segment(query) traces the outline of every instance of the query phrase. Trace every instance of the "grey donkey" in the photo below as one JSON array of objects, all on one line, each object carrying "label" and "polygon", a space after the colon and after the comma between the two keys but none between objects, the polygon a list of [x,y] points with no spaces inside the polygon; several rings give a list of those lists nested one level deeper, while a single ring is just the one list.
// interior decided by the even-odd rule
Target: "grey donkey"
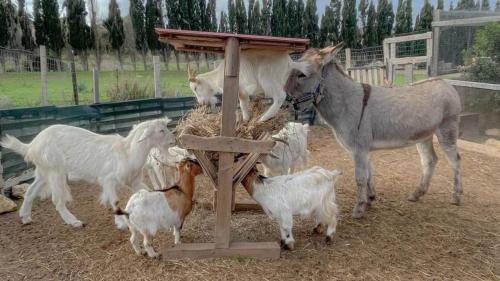
[{"label": "grey donkey", "polygon": [[418,188],[408,197],[409,201],[416,201],[428,191],[430,181],[438,159],[433,146],[432,138],[435,133],[454,172],[454,181],[453,204],[459,205],[462,192],[460,158],[457,148],[459,117],[461,106],[459,95],[453,87],[439,79],[431,79],[409,86],[398,88],[383,88],[355,82],[343,71],[333,58],[341,48],[340,44],[322,49],[310,49],[304,53],[301,59],[294,63],[284,89],[296,104],[311,99],[317,112],[332,129],[337,140],[351,155],[355,163],[355,176],[357,187],[357,201],[352,214],[352,218],[362,218],[367,207],[374,201],[376,195],[373,180],[373,170],[370,160],[370,150],[398,148],[416,144],[421,160],[423,171]]}]

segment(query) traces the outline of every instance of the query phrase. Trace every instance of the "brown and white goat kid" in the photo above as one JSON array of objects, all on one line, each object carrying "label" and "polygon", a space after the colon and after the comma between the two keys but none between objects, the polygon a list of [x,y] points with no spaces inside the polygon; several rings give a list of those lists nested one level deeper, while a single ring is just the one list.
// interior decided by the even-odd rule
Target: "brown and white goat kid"
[{"label": "brown and white goat kid", "polygon": [[299,215],[303,217],[310,217],[314,219],[316,224],[315,232],[322,226],[326,226],[326,243],[330,242],[332,237],[336,231],[338,211],[334,187],[336,181],[341,172],[337,170],[330,171],[320,167],[316,166],[306,170],[295,174],[279,176],[268,178],[259,175],[255,168],[249,173],[242,183],[247,191],[261,206],[266,214],[270,217],[276,219],[280,227],[281,235],[281,244],[284,249],[294,250],[294,239],[292,234],[293,220],[293,215]]},{"label": "brown and white goat kid", "polygon": [[[203,172],[200,166],[195,160],[182,160],[178,166],[180,177],[177,185],[167,190],[157,190],[153,191],[141,190],[133,194],[129,200],[124,211],[119,210],[115,212],[115,215],[123,215],[131,233],[130,241],[135,251],[138,255],[142,255],[146,252],[150,258],[156,258],[160,255],[155,252],[151,244],[152,237],[160,230],[168,230],[172,228],[175,238],[175,244],[180,244],[180,232],[186,216],[190,213],[193,205],[193,198],[195,182],[195,177]],[[139,232],[143,237],[143,243],[145,251],[140,247]]]}]

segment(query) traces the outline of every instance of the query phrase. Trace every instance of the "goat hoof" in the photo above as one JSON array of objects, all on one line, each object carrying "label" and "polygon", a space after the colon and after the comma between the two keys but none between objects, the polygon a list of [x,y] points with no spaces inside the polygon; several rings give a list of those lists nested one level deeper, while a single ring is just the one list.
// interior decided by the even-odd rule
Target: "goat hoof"
[{"label": "goat hoof", "polygon": [[72,222],[71,225],[76,228],[83,227],[86,225],[82,222],[80,221],[74,221],[76,222]]},{"label": "goat hoof", "polygon": [[411,202],[417,202],[419,199],[419,197],[415,196],[417,195],[412,194],[408,196],[407,200]]},{"label": "goat hoof", "polygon": [[30,217],[22,217],[22,221],[23,225],[27,225],[32,223],[32,218]]},{"label": "goat hoof", "polygon": [[326,236],[325,238],[325,242],[327,245],[331,245],[332,241],[332,237],[330,236]]},{"label": "goat hoof", "polygon": [[458,196],[454,196],[452,200],[451,204],[458,206],[461,205],[461,198]]},{"label": "goat hoof", "polygon": [[323,233],[323,229],[322,229],[321,225],[318,225],[318,226],[314,228],[312,233],[314,234],[312,235],[319,235]]},{"label": "goat hoof", "polygon": [[293,251],[294,249],[294,243],[288,243],[290,244],[285,244],[284,249],[285,250]]},{"label": "goat hoof", "polygon": [[286,245],[285,240],[280,240],[280,247],[283,249],[285,249]]}]

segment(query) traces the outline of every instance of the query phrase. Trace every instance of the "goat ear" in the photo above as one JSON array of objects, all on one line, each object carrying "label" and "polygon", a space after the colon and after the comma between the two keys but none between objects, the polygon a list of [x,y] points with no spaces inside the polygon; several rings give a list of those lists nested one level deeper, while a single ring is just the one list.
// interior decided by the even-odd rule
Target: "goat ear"
[{"label": "goat ear", "polygon": [[344,43],[342,42],[334,46],[329,46],[320,50],[319,52],[322,58],[322,64],[325,65],[331,62],[336,56],[343,47],[344,45]]}]

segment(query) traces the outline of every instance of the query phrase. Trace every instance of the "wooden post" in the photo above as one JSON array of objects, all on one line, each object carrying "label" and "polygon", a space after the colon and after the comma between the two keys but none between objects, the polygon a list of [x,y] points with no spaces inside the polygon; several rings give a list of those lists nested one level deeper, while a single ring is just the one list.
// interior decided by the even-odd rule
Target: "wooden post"
[{"label": "wooden post", "polygon": [[100,102],[99,89],[99,73],[98,69],[94,67],[93,70],[93,88],[94,102],[95,104]]},{"label": "wooden post", "polygon": [[[440,27],[437,26],[432,28],[432,61],[430,73],[432,77],[436,76],[438,75],[438,71],[439,49]],[[433,17],[433,22],[437,22],[440,21],[441,10],[434,10]]]},{"label": "wooden post", "polygon": [[71,53],[71,61],[70,66],[71,70],[73,94],[75,106],[79,104],[78,93],[77,82],[76,71],[74,53],[73,49],[70,53]]},{"label": "wooden post", "polygon": [[47,76],[47,56],[46,47],[42,45],[40,47],[40,61],[41,81],[41,87],[42,101],[42,105],[47,106],[48,104],[48,97]]},{"label": "wooden post", "polygon": [[[229,248],[230,238],[230,222],[233,186],[233,173],[234,157],[233,153],[225,152],[220,152],[219,157],[218,185],[216,212],[215,241],[215,248]],[[223,90],[222,113],[221,136],[234,137],[236,121],[236,113],[238,97],[239,83],[239,41],[235,38],[230,38],[226,40],[225,51],[225,73]]]},{"label": "wooden post", "polygon": [[410,63],[405,65],[405,82],[406,84],[410,84],[413,83],[413,64]]},{"label": "wooden post", "polygon": [[160,65],[160,56],[156,56],[153,56],[154,78],[154,90],[155,98],[160,98],[162,95],[161,91],[161,87],[160,70],[161,70]]},{"label": "wooden post", "polygon": [[432,58],[433,47],[432,36],[431,38],[426,40],[426,52],[427,60],[426,64],[427,74],[430,78],[431,74],[431,70]]},{"label": "wooden post", "polygon": [[395,58],[396,58],[396,43],[391,43],[390,46],[390,54],[388,68],[388,76],[387,78],[390,83],[393,84],[395,79],[396,73],[395,65],[390,61]]},{"label": "wooden post", "polygon": [[352,67],[351,54],[351,50],[350,48],[346,48],[345,51],[345,66],[347,70]]}]

